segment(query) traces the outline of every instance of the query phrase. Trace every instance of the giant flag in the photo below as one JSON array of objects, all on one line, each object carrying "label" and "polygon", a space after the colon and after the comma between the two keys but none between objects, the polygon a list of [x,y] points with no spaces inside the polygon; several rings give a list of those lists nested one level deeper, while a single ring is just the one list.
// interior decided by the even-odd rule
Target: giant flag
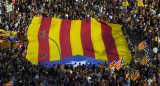
[{"label": "giant flag", "polygon": [[[122,26],[117,24],[113,24],[102,21],[97,21],[96,19],[92,18],[84,20],[76,20],[60,19],[49,17],[51,18],[39,17],[34,17],[30,25],[27,33],[28,37],[29,43],[27,51],[27,55],[26,58],[34,64],[37,64],[43,62],[60,60],[60,55],[57,47],[55,43],[51,40],[46,37],[47,36],[55,40],[60,48],[62,59],[76,55],[80,55],[90,57],[98,60],[111,62],[123,58],[125,62],[125,63],[129,63],[131,59],[131,57],[130,52],[126,43],[125,37],[123,35],[121,29]],[[42,33],[46,35],[46,36],[42,35]],[[45,54],[45,58],[41,58],[44,56]]]}]

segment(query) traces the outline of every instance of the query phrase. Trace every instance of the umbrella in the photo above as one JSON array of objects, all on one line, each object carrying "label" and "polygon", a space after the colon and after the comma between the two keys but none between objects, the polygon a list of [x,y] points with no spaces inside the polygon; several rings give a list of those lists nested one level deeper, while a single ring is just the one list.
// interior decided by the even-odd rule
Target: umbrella
[{"label": "umbrella", "polygon": [[132,11],[129,13],[134,13],[132,14],[137,13],[135,10],[131,10]]}]

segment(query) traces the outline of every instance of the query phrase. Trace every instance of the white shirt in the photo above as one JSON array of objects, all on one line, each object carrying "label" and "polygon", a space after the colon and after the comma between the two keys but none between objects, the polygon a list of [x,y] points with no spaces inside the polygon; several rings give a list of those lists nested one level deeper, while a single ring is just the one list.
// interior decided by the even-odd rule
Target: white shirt
[{"label": "white shirt", "polygon": [[109,18],[112,19],[112,16],[110,14]]},{"label": "white shirt", "polygon": [[112,67],[111,69],[111,73],[113,73],[115,71],[115,67]]},{"label": "white shirt", "polygon": [[91,77],[88,76],[87,79],[88,82],[90,82]]},{"label": "white shirt", "polygon": [[39,76],[37,75],[36,74],[35,79],[39,79]]},{"label": "white shirt", "polygon": [[150,79],[148,79],[148,85],[150,86],[152,82],[152,80]]},{"label": "white shirt", "polygon": [[158,49],[157,47],[154,47],[153,50],[154,53],[157,53]]},{"label": "white shirt", "polygon": [[160,17],[160,12],[158,15],[159,19]]},{"label": "white shirt", "polygon": [[100,7],[99,11],[100,10],[101,13],[103,11],[103,7]]}]

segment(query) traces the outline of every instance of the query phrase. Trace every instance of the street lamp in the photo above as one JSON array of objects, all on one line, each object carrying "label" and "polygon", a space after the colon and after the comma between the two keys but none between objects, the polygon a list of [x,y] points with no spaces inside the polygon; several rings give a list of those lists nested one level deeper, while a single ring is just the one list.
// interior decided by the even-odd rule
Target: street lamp
[{"label": "street lamp", "polygon": [[43,35],[48,38],[52,40],[56,45],[58,48],[60,56],[60,84],[62,80],[61,81],[62,77],[62,63],[61,52],[59,47],[56,41],[48,36],[46,35],[44,34],[46,33],[41,32],[41,35]]}]

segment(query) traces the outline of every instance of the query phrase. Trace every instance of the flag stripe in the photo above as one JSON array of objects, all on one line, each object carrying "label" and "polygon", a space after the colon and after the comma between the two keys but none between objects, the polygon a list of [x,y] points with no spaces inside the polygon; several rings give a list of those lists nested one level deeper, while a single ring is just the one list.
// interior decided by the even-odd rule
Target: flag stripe
[{"label": "flag stripe", "polygon": [[91,37],[94,49],[95,55],[95,59],[101,60],[104,61],[108,61],[106,53],[106,51],[104,43],[102,39],[101,32],[102,34],[101,25],[96,19],[91,18]]},{"label": "flag stripe", "polygon": [[[42,18],[42,20],[39,30],[38,34],[39,48],[40,50],[38,54],[38,62],[42,62],[49,61],[50,60],[50,56],[49,43],[49,39],[46,37],[41,37],[42,34],[40,33],[44,32],[46,36],[47,35],[48,37],[50,28],[52,18]],[[47,54],[47,57],[46,58],[42,58],[42,56],[45,54]]]},{"label": "flag stripe", "polygon": [[42,19],[43,18],[35,17],[32,19],[32,22],[29,27],[27,34],[28,36],[27,35],[29,42],[28,49],[27,50],[27,54],[26,58],[34,64],[38,64],[38,53],[39,49],[38,36],[38,32]]},{"label": "flag stripe", "polygon": [[[127,44],[124,36],[121,29],[122,25],[107,23],[109,22],[105,22],[106,24],[112,28],[112,35],[115,41],[116,47],[118,52],[119,58],[120,59],[122,59],[123,57],[123,59],[125,63],[125,64],[130,63],[131,59],[130,49],[129,51],[128,46]],[[107,42],[109,42],[108,40]]]},{"label": "flag stripe", "polygon": [[60,33],[60,42],[61,50],[62,58],[64,58],[72,56],[72,53],[70,41],[70,34],[71,20],[65,19],[63,19],[61,24]]},{"label": "flag stripe", "polygon": [[[54,40],[55,40],[56,44],[57,43],[59,47],[60,49],[60,43],[59,39],[60,35],[59,37],[60,33],[60,31],[61,23],[62,19],[52,18],[51,27],[50,26],[49,37],[50,37]],[[49,39],[50,53],[50,61],[59,60],[60,60],[60,56],[59,51],[57,46],[54,42],[54,41],[50,40]]]},{"label": "flag stripe", "polygon": [[93,45],[91,39],[91,19],[86,19],[88,20],[82,20],[81,23],[81,40],[83,49],[83,53],[85,57],[86,56],[90,57],[95,58]]},{"label": "flag stripe", "polygon": [[70,37],[71,46],[72,50],[72,54],[73,56],[76,55],[83,55],[83,52],[81,40],[81,34],[80,36],[81,32],[81,20],[73,20],[75,21],[72,20],[71,24]]},{"label": "flag stripe", "polygon": [[115,60],[119,60],[119,57],[117,49],[115,43],[114,39],[112,35],[112,28],[105,23],[103,22],[99,22],[101,23],[102,35],[103,41],[105,45],[107,55],[109,63],[110,62],[111,62]]}]

